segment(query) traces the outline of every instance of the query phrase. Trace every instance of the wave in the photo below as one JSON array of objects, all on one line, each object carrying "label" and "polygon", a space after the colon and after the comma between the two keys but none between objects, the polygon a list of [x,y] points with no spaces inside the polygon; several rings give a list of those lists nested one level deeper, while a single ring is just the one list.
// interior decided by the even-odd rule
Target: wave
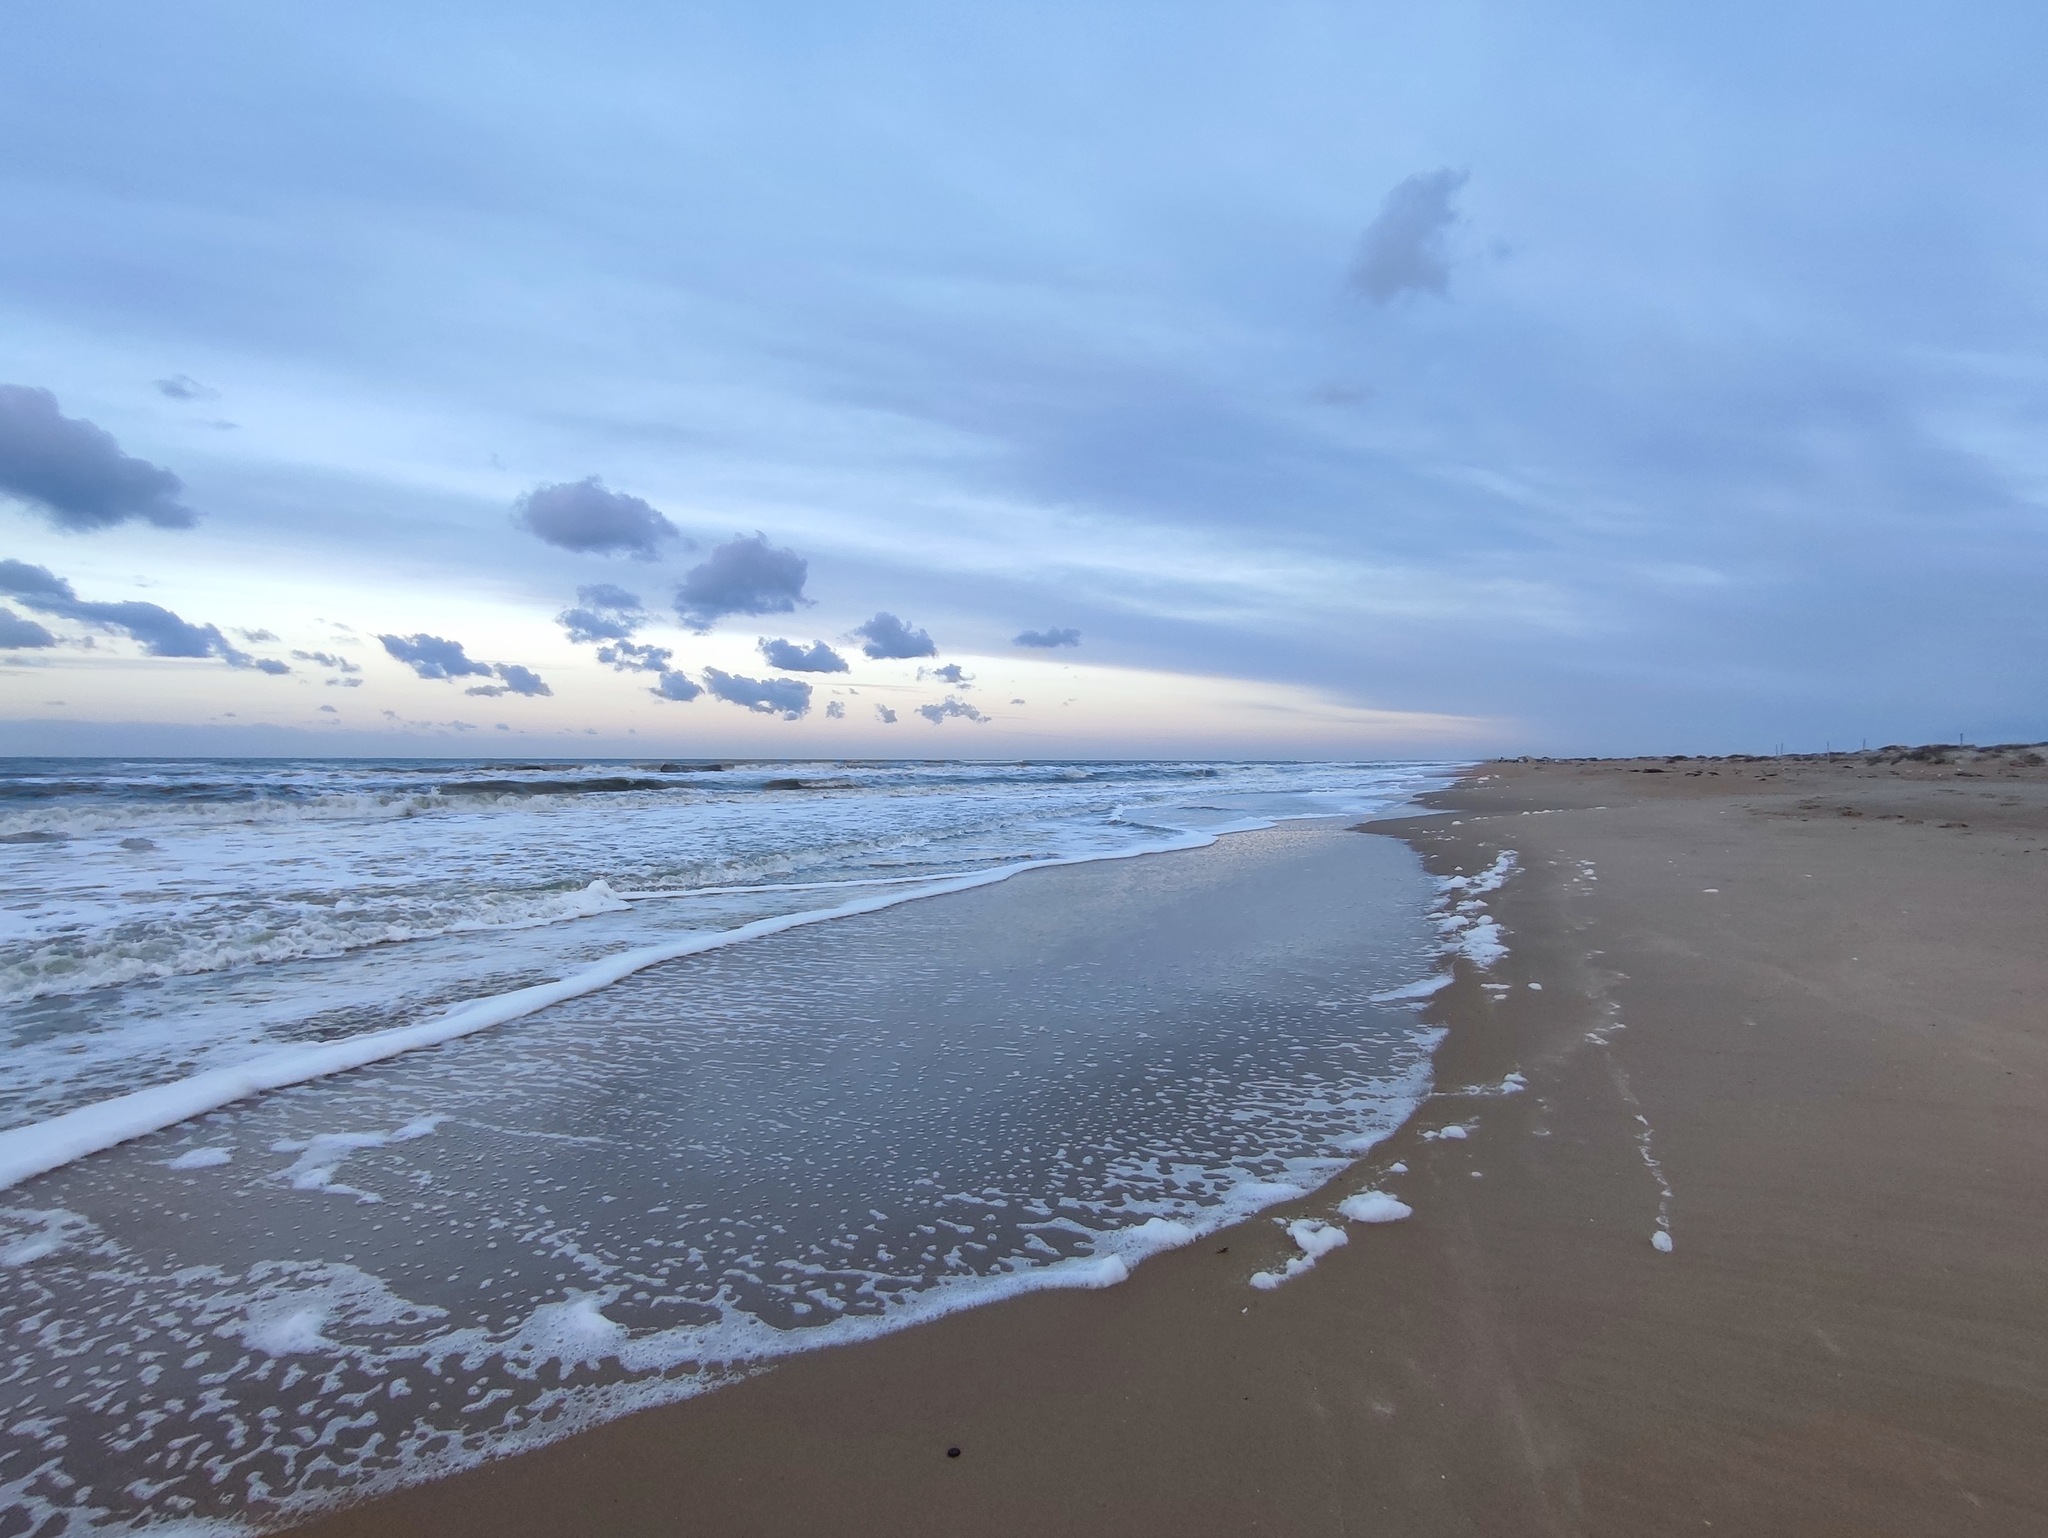
[{"label": "wave", "polygon": [[49,942],[0,967],[0,1003],[21,1003],[40,998],[260,964],[338,956],[367,948],[464,933],[531,929],[629,909],[631,905],[600,878],[578,889],[492,895],[457,903],[421,903],[401,912],[372,913],[365,907],[298,904],[286,915],[275,910],[223,922],[201,939],[177,921],[150,923],[138,934],[95,937],[90,951],[65,938]]},{"label": "wave", "polygon": [[628,950],[580,969],[559,980],[469,1002],[429,1021],[276,1051],[235,1067],[211,1070],[87,1106],[35,1123],[0,1132],[0,1190],[100,1150],[198,1116],[253,1094],[321,1078],[482,1031],[610,985],[651,966],[800,927],[889,908],[902,903],[992,884],[1025,871],[1205,847],[1217,841],[1214,834],[1189,833],[1119,850],[1039,859],[969,873],[915,888],[855,898],[836,907],[776,915],[723,931],[691,934],[665,944]]}]

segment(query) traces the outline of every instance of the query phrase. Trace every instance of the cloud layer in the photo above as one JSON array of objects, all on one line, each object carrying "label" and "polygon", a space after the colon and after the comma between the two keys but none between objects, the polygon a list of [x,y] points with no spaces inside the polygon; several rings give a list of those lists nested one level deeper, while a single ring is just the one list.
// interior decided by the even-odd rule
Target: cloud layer
[{"label": "cloud layer", "polygon": [[[789,16],[757,6],[707,30],[687,7],[612,6],[581,27],[514,6],[492,33],[505,70],[426,71],[450,24],[433,4],[385,15],[373,45],[323,9],[179,8],[174,24],[104,27],[92,7],[32,7],[33,47],[0,50],[9,176],[0,222],[10,373],[121,440],[86,457],[100,469],[134,454],[179,472],[210,527],[181,557],[217,598],[151,596],[179,611],[291,619],[286,593],[434,629],[464,626],[432,601],[459,583],[478,637],[540,627],[599,561],[509,529],[513,493],[603,468],[607,485],[665,499],[688,531],[769,528],[806,571],[739,582],[699,551],[639,585],[666,637],[677,579],[696,628],[746,629],[703,655],[732,669],[794,609],[861,671],[844,630],[885,602],[977,652],[1031,615],[1015,658],[1080,660],[1037,639],[1077,629],[1094,666],[1030,691],[1048,745],[1085,715],[1113,752],[1125,669],[1321,692],[1341,704],[1502,720],[1497,746],[1563,752],[2048,732],[2044,309],[2048,7],[1887,8],[1883,27],[1848,25],[1844,6],[1773,11],[1768,49],[1741,8],[1608,12],[1552,3],[1491,9],[1482,40],[1457,7],[1182,8],[1169,41],[1117,8],[999,4],[943,28],[886,6],[834,36],[833,65],[789,89]],[[146,511],[58,498],[65,515],[0,507],[25,559],[65,566],[43,522],[125,516],[82,588],[153,568]],[[576,708],[683,733],[680,716],[607,675]],[[1276,752],[1367,749],[1322,715],[1272,713]],[[241,433],[206,432],[202,398],[151,384],[183,367],[233,389]],[[1092,87],[1060,94],[1061,133],[1019,136],[1076,58]],[[138,666],[103,697],[138,718],[169,670]],[[1173,694],[1191,744],[1223,692]],[[704,710],[686,724],[743,738],[766,717]],[[1170,707],[1132,692],[1131,733]],[[265,651],[332,646],[312,627]],[[7,601],[64,639],[79,626]]]},{"label": "cloud layer", "polygon": [[169,529],[193,526],[196,515],[181,503],[182,481],[169,470],[123,453],[113,436],[89,421],[62,416],[53,392],[29,386],[0,385],[0,493],[29,505],[55,527],[71,533],[106,529],[133,519]]}]

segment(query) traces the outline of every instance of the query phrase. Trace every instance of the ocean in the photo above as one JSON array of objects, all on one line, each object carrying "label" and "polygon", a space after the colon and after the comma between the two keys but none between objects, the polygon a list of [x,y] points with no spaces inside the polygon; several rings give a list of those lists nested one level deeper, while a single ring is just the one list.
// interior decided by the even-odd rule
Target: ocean
[{"label": "ocean", "polygon": [[1413,1002],[1443,966],[1442,891],[1393,840],[1333,839],[1329,819],[1382,814],[1449,778],[1443,764],[8,761],[0,770],[0,1181],[0,1533],[124,1530],[172,1520],[268,1524],[707,1388],[786,1356],[1039,1287],[1111,1286],[1147,1255],[1314,1189],[1400,1123],[1427,1088],[1431,1045]]}]

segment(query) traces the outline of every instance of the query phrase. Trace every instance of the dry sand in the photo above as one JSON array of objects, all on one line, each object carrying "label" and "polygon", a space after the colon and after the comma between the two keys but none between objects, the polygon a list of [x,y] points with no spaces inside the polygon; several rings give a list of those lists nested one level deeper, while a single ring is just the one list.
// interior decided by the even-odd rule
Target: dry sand
[{"label": "dry sand", "polygon": [[[2042,1534],[2048,1522],[2048,774],[2010,754],[1943,763],[1776,761],[1491,764],[1439,800],[1440,814],[1374,828],[1409,840],[1440,874],[1517,850],[1523,871],[1495,900],[1513,950],[1490,977],[1463,975],[1431,1008],[1447,1026],[1436,1095],[1405,1131],[1291,1215],[1326,1215],[1346,1192],[1382,1184],[1416,1207],[1410,1221],[1351,1230],[1353,1242],[1275,1293],[1245,1285],[1290,1249],[1266,1217],[1150,1263],[1105,1293],[1036,1295],[790,1364],[739,1385],[347,1512],[306,1529],[317,1534],[987,1534]],[[1519,1095],[1459,1095],[1514,1071],[1530,1081]],[[1649,1242],[1667,1209],[1673,1252]],[[1453,1122],[1472,1129],[1463,1141],[1426,1136]]]}]

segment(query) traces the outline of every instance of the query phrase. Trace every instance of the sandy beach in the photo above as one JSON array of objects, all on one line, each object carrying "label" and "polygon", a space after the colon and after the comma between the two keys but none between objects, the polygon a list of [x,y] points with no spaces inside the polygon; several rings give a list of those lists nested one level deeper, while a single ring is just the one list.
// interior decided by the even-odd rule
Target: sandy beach
[{"label": "sandy beach", "polygon": [[[1742,760],[1494,764],[1476,771],[1424,816],[1359,831],[1410,841],[1434,873],[1471,872],[1513,849],[1520,868],[1494,901],[1511,950],[1489,975],[1464,967],[1428,1012],[1446,1027],[1434,1096],[1405,1129],[1316,1196],[1147,1263],[1122,1287],[1021,1297],[866,1344],[809,1355],[737,1385],[327,1518],[307,1534],[1040,1533],[2036,1533],[2048,1518],[2048,1313],[2044,1313],[2048,951],[2048,775],[2018,754],[1960,754],[1950,761]],[[1350,1228],[1352,1242],[1274,1292],[1246,1285],[1293,1251],[1275,1217],[1330,1216],[1343,1195],[1375,1187],[1414,1206],[1410,1220]]]}]

